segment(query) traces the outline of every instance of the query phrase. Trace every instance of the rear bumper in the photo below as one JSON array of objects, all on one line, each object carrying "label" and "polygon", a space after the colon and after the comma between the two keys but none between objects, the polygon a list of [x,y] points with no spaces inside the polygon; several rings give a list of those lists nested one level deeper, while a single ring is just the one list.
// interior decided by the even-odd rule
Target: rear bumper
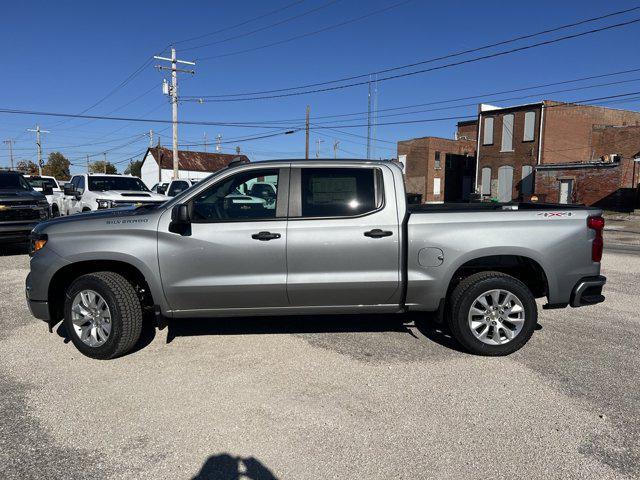
[{"label": "rear bumper", "polygon": [[603,302],[605,298],[602,294],[602,289],[606,282],[606,277],[599,275],[597,276],[581,278],[573,289],[571,296],[570,304],[572,307],[576,307],[592,305]]}]

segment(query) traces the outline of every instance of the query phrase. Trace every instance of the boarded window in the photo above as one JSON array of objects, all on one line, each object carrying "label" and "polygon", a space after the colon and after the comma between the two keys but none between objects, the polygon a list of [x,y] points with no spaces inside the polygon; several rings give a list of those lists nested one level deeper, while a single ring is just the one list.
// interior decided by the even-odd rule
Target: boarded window
[{"label": "boarded window", "polygon": [[530,165],[523,165],[522,169],[521,192],[522,196],[530,196],[533,192],[533,167]]},{"label": "boarded window", "polygon": [[498,170],[498,198],[499,202],[510,202],[512,199],[513,179],[513,175],[514,169],[512,166],[501,166]]},{"label": "boarded window", "polygon": [[433,194],[436,195],[440,195],[441,179],[439,178],[434,178],[433,190]]},{"label": "boarded window", "polygon": [[483,167],[481,177],[481,192],[483,196],[490,196],[491,192],[491,167]]},{"label": "boarded window", "polygon": [[534,111],[530,111],[525,113],[524,132],[523,141],[533,141],[535,136],[534,132],[535,122],[536,113]]},{"label": "boarded window", "polygon": [[514,114],[508,114],[503,116],[503,121],[502,136],[501,151],[512,151],[513,135]]},{"label": "boarded window", "polygon": [[484,119],[483,140],[483,145],[493,145],[493,133],[494,117],[488,117]]},{"label": "boarded window", "polygon": [[436,151],[435,154],[435,161],[434,166],[435,164],[435,169],[440,169],[441,167],[441,155],[439,151]]}]

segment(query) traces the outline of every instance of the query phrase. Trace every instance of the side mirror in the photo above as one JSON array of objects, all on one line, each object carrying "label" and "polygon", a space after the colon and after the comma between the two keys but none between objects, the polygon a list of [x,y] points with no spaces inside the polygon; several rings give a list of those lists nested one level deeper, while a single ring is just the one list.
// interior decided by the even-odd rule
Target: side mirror
[{"label": "side mirror", "polygon": [[50,186],[48,185],[43,187],[42,192],[43,195],[52,195],[53,193],[53,188]]},{"label": "side mirror", "polygon": [[76,194],[76,191],[74,186],[69,184],[67,185],[65,185],[63,191],[64,191],[64,195],[73,196]]},{"label": "side mirror", "polygon": [[171,212],[171,222],[169,226],[169,231],[173,233],[177,233],[183,236],[189,236],[191,233],[191,225],[188,205],[184,204],[181,204],[174,206]]},{"label": "side mirror", "polygon": [[184,204],[179,204],[174,207],[172,211],[171,217],[172,223],[181,224],[186,224],[190,223],[190,219],[189,214],[188,205]]}]

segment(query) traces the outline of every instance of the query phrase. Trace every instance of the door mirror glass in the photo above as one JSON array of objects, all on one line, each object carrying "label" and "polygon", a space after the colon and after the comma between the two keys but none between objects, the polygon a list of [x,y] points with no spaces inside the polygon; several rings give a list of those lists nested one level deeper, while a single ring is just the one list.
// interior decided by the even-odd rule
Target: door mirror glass
[{"label": "door mirror glass", "polygon": [[43,195],[52,195],[53,193],[53,189],[51,186],[47,185],[45,185],[44,187],[43,185],[42,191]]},{"label": "door mirror glass", "polygon": [[189,212],[188,205],[184,204],[179,204],[174,207],[172,211],[171,218],[172,223],[179,224],[190,224],[190,217]]}]

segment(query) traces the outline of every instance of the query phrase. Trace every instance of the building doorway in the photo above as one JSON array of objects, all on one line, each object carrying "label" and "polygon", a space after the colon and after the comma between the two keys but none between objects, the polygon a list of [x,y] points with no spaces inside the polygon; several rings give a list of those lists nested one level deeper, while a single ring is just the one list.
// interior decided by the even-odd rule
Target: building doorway
[{"label": "building doorway", "polygon": [[510,166],[501,166],[498,171],[498,202],[509,202],[512,200],[513,184],[514,167]]},{"label": "building doorway", "polygon": [[559,204],[566,204],[571,203],[573,186],[573,179],[566,179],[560,180],[559,191]]},{"label": "building doorway", "polygon": [[476,158],[470,156],[447,153],[445,157],[444,202],[468,202],[473,191],[476,165]]}]

